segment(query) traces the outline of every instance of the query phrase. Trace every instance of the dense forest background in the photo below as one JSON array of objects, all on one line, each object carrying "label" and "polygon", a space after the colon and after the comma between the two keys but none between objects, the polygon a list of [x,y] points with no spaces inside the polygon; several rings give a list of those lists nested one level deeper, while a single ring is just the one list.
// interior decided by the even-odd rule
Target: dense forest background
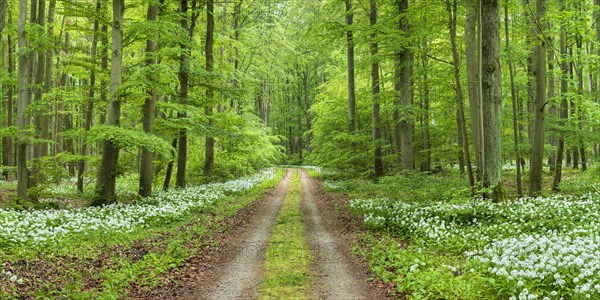
[{"label": "dense forest background", "polygon": [[154,189],[235,177],[253,172],[272,164],[315,164],[349,176],[379,177],[384,174],[436,171],[456,167],[468,177],[471,187],[484,189],[484,195],[499,201],[505,198],[501,168],[511,166],[518,195],[540,193],[543,173],[554,178],[547,188],[559,189],[563,166],[584,170],[600,156],[598,136],[600,67],[600,3],[582,0],[539,1],[374,0],[268,1],[246,0],[116,1],[68,0],[0,0],[2,178],[18,181],[18,197],[35,201],[37,187],[75,177],[79,191],[91,190],[95,206],[116,201],[115,182],[122,176],[139,176],[139,196],[149,196]]}]

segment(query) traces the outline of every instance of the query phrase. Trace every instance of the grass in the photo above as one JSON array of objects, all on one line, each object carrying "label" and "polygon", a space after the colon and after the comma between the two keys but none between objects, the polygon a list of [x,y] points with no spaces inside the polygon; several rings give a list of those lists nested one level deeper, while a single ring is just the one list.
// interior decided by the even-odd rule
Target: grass
[{"label": "grass", "polygon": [[294,172],[279,216],[266,252],[263,279],[259,287],[260,299],[309,299],[310,276],[309,270],[313,257],[308,246],[305,235],[305,227],[302,220],[301,201],[301,186],[299,172]]}]

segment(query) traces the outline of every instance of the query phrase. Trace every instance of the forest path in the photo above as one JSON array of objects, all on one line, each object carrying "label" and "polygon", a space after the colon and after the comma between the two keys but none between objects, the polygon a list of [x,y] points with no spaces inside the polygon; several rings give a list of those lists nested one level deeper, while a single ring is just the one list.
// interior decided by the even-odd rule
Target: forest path
[{"label": "forest path", "polygon": [[190,258],[181,268],[175,269],[169,277],[172,284],[158,288],[146,293],[134,294],[133,299],[259,299],[258,287],[263,279],[266,251],[285,199],[289,193],[288,188],[299,184],[301,203],[297,209],[301,210],[302,222],[305,227],[304,243],[308,245],[314,259],[308,267],[310,282],[308,299],[388,299],[386,287],[380,284],[368,283],[368,278],[372,276],[364,259],[351,253],[351,246],[362,229],[362,218],[355,216],[343,207],[349,198],[328,192],[302,169],[287,170],[285,176],[268,195],[243,209],[236,215],[227,220],[226,230],[212,237],[214,245],[203,249],[197,257]]},{"label": "forest path", "polygon": [[240,239],[239,244],[235,247],[233,260],[225,267],[221,273],[220,278],[216,283],[213,290],[204,298],[217,300],[222,299],[257,299],[257,288],[260,283],[265,252],[268,243],[279,212],[283,203],[288,187],[291,176],[291,171],[287,170],[286,174],[276,188],[275,192],[268,201],[266,207],[257,214],[249,227],[248,233]]},{"label": "forest path", "polygon": [[[363,278],[360,278],[360,273],[351,269],[348,257],[351,256],[349,249],[343,247],[344,243],[340,234],[335,230],[329,231],[320,213],[320,208],[315,200],[312,190],[313,183],[306,172],[301,171],[302,191],[302,207],[308,240],[315,259],[313,267],[315,290],[313,297],[321,299],[369,299],[367,284]],[[326,215],[328,219],[332,217],[330,213]],[[374,295],[370,295],[375,298],[379,298]]]}]

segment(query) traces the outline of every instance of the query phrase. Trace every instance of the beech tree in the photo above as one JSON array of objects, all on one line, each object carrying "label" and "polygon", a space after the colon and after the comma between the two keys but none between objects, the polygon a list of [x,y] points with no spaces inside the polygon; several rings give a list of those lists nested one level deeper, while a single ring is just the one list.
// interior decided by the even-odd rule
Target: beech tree
[{"label": "beech tree", "polygon": [[486,196],[497,202],[504,201],[506,197],[506,193],[503,182],[502,171],[502,93],[499,44],[500,44],[499,27],[499,4],[497,0],[491,0],[481,2],[482,36],[482,50],[481,54],[482,66],[482,91],[484,151],[484,160],[483,183],[484,187],[490,189]]},{"label": "beech tree", "polygon": [[[122,81],[123,41],[123,30],[124,8],[125,10],[124,0],[113,0],[112,45],[110,84],[110,100],[108,108],[107,125],[120,127],[121,105],[121,97],[119,89]],[[96,189],[97,193],[96,198],[92,204],[96,206],[110,204],[116,202],[115,186],[116,188],[116,178],[118,174],[117,166],[119,155],[119,147],[109,140],[103,142],[102,157],[102,161],[100,166],[96,183]]]}]

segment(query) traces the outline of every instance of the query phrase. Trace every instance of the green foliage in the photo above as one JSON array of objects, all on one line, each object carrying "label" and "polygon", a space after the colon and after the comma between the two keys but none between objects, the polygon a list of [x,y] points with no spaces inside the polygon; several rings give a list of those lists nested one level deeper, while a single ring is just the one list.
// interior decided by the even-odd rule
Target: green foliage
[{"label": "green foliage", "polygon": [[429,251],[420,247],[410,246],[408,242],[397,239],[389,235],[373,235],[368,233],[361,236],[357,243],[353,247],[353,252],[367,258],[375,275],[385,283],[391,282],[396,284],[398,296],[410,299],[495,299],[495,295],[490,291],[491,287],[489,278],[485,278],[482,274],[474,272],[465,256]]},{"label": "green foliage", "polygon": [[191,152],[188,157],[189,168],[194,171],[190,173],[198,175],[191,175],[191,182],[199,182],[217,179],[221,180],[234,178],[255,172],[266,167],[281,162],[283,158],[283,147],[276,145],[281,141],[281,137],[269,135],[268,130],[257,117],[251,114],[241,115],[226,112],[216,115],[214,127],[219,129],[221,133],[216,135],[216,147],[215,164],[213,178],[198,178],[202,171],[204,160],[203,152],[204,139],[194,139],[192,148],[200,150]]},{"label": "green foliage", "polygon": [[103,125],[98,125],[91,128],[88,134],[88,143],[94,143],[107,141],[112,143],[118,147],[123,149],[130,148],[144,148],[154,153],[162,156],[166,158],[172,158],[172,148],[170,144],[164,140],[154,135],[146,133],[142,131],[127,129],[122,127]]}]

